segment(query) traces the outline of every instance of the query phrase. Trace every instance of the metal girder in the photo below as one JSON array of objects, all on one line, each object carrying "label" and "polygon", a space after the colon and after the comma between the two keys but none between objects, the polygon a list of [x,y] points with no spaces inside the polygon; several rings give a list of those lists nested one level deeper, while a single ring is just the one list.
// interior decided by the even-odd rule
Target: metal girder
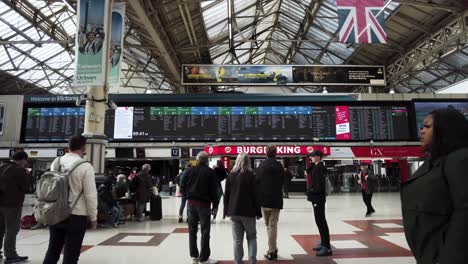
[{"label": "metal girder", "polygon": [[[2,0],[4,3],[27,20],[32,24],[39,28],[46,34],[51,38],[58,41],[68,41],[73,38],[66,32],[59,27],[50,18],[54,16],[53,14],[46,16],[35,7],[31,3],[27,1]],[[65,49],[70,51],[70,46],[66,43],[60,43]]]},{"label": "metal girder", "polygon": [[[307,34],[309,29],[313,23],[316,17],[321,5],[323,0],[318,0],[316,1],[312,1],[307,9],[306,9],[304,18],[300,25],[300,27],[297,33],[296,34],[295,39],[304,39]],[[285,63],[289,64],[292,61],[301,45],[301,43],[296,42],[298,43],[292,43],[287,53]]]},{"label": "metal girder", "polygon": [[387,67],[387,78],[390,83],[398,80],[404,74],[412,69],[419,64],[425,62],[426,66],[428,64],[428,60],[432,60],[431,63],[435,62],[434,56],[448,47],[462,40],[466,43],[467,38],[468,28],[465,24],[465,19],[468,15],[468,11],[465,11],[456,19],[448,24],[438,31],[427,38],[397,60]]},{"label": "metal girder", "polygon": [[[145,27],[140,29],[140,31],[145,31],[154,43],[158,48],[161,54],[161,56],[168,68],[168,72],[167,73],[173,81],[173,85],[177,88],[177,92],[184,93],[184,90],[181,84],[181,79],[180,70],[181,66],[178,60],[175,52],[169,42],[167,36],[163,32],[162,28],[162,24],[156,14],[157,10],[156,9],[150,10],[146,9],[139,0],[129,0],[128,3],[137,15],[132,19],[137,20]],[[151,19],[148,15],[152,13]]]},{"label": "metal girder", "polygon": [[459,8],[452,5],[445,5],[434,3],[426,2],[422,2],[414,0],[395,0],[393,1],[402,4],[416,6],[427,7],[435,9],[443,10],[449,12],[455,12],[457,13],[463,10]]}]

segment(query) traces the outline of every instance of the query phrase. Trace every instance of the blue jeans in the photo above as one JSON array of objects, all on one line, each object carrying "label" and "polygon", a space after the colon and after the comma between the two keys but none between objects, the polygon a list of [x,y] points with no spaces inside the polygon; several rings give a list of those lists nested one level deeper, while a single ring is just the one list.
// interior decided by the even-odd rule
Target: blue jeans
[{"label": "blue jeans", "polygon": [[[207,261],[209,258],[211,253],[210,250],[210,231],[211,225],[210,221],[211,215],[210,216],[211,210],[209,207],[192,206],[189,204],[187,208],[188,213],[189,235],[189,239],[190,255],[192,258],[196,258],[201,262]],[[201,252],[198,251],[197,242],[198,225],[200,222],[201,234]]]},{"label": "blue jeans", "polygon": [[110,209],[111,217],[109,220],[109,224],[112,225],[118,224],[120,220],[121,210],[122,209],[118,206],[114,206]]},{"label": "blue jeans", "polygon": [[243,244],[244,232],[246,235],[248,246],[249,259],[249,264],[255,264],[257,260],[256,259],[257,252],[256,225],[256,221],[255,217],[231,216],[232,226],[232,230],[234,242],[234,256],[235,264],[243,264],[242,260],[244,255]]}]

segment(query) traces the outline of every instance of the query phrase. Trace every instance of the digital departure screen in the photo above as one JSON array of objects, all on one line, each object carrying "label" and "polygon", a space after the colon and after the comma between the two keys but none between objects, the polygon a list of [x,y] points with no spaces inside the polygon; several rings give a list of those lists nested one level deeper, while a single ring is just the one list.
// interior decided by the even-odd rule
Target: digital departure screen
[{"label": "digital departure screen", "polygon": [[71,136],[83,133],[84,129],[85,109],[84,107],[42,107],[38,108],[27,108],[26,121],[23,130],[25,142],[56,142],[67,141]]},{"label": "digital departure screen", "polygon": [[[114,110],[107,110],[106,115],[106,121],[105,132],[110,141],[241,141],[350,141],[377,140],[410,140],[408,110],[407,106],[365,105],[331,105],[255,106],[150,106],[121,106]],[[67,107],[63,108],[27,108],[27,118],[23,138],[25,142],[66,141],[70,136],[83,131],[84,115],[84,107]]]},{"label": "digital departure screen", "polygon": [[453,107],[462,113],[468,121],[468,101],[430,101],[432,102],[426,101],[428,102],[415,102],[416,120],[416,129],[419,137],[419,132],[423,125],[424,119],[428,114],[435,110],[449,107]]}]

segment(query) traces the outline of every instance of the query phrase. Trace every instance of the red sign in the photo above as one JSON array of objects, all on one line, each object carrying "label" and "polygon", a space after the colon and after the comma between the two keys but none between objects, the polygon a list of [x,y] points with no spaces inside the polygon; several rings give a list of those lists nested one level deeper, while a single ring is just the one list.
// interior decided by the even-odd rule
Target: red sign
[{"label": "red sign", "polygon": [[[205,147],[205,151],[210,155],[237,155],[242,152],[246,153],[250,155],[266,155],[266,146],[250,145],[248,146],[219,146]],[[317,149],[322,151],[326,155],[330,154],[330,147],[314,146],[287,146],[277,146],[277,155],[283,156],[284,155],[306,155],[312,152]]]},{"label": "red sign", "polygon": [[[297,156],[306,155],[317,149],[322,151],[324,155],[333,158],[396,158],[419,157],[426,157],[420,146],[380,146],[348,147],[300,146],[295,146],[285,145],[283,146],[277,146],[277,155],[282,156],[289,156],[287,155]],[[217,146],[205,147],[205,151],[212,156],[238,155],[239,153],[244,152],[250,155],[258,155],[262,156],[266,155],[266,146],[251,145],[245,146],[238,146],[233,145],[229,146]]]},{"label": "red sign", "polygon": [[337,106],[335,107],[336,125],[336,139],[339,140],[349,140],[351,139],[350,126],[350,121],[349,106]]},{"label": "red sign", "polygon": [[409,146],[395,147],[391,147],[351,147],[352,153],[355,155],[353,156],[358,158],[365,157],[370,157],[374,158],[385,157],[401,158],[410,157],[426,157],[420,146]]}]

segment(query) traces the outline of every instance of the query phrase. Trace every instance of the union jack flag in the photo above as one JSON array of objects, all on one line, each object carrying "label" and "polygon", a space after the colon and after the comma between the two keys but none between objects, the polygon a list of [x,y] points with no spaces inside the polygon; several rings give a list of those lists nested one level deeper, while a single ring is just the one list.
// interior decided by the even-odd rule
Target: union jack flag
[{"label": "union jack flag", "polygon": [[384,0],[336,0],[337,4],[339,23],[338,31],[340,41],[344,43],[387,43],[387,36],[385,26]]}]

